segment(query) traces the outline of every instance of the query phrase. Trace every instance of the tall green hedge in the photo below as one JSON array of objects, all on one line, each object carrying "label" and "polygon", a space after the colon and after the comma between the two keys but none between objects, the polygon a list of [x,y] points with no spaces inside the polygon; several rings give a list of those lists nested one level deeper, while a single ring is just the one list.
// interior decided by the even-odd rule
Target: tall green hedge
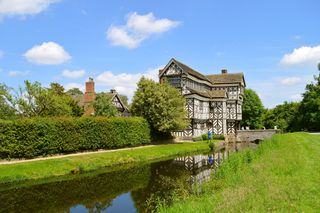
[{"label": "tall green hedge", "polygon": [[52,154],[77,152],[78,151],[92,150],[114,148],[144,144],[150,143],[150,130],[147,121],[142,118],[134,117],[127,118],[119,117],[113,118],[91,117],[85,118],[37,118],[6,121],[0,120],[0,158],[30,158],[38,156],[44,156]]}]

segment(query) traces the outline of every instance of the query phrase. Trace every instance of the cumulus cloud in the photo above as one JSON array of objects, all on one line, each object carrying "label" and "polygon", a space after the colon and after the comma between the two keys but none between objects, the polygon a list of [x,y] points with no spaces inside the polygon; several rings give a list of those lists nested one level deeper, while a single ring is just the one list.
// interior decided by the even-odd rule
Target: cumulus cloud
[{"label": "cumulus cloud", "polygon": [[25,76],[29,74],[31,72],[27,71],[9,71],[8,74],[10,77]]},{"label": "cumulus cloud", "polygon": [[73,70],[75,71],[68,70],[64,70],[62,74],[63,77],[70,78],[80,78],[84,76],[85,74],[85,70]]},{"label": "cumulus cloud", "polygon": [[85,86],[83,84],[75,83],[69,83],[64,85],[65,91],[68,91],[70,89],[77,88],[81,90],[83,92],[85,92]]},{"label": "cumulus cloud", "polygon": [[285,54],[281,60],[280,63],[284,65],[289,65],[308,64],[313,64],[311,65],[318,63],[320,60],[320,45],[318,46],[311,47],[305,46],[303,46],[299,48],[294,49],[291,53]]},{"label": "cumulus cloud", "polygon": [[121,46],[132,49],[138,47],[142,41],[146,39],[155,34],[160,34],[165,32],[179,25],[179,22],[171,20],[166,18],[162,19],[156,19],[152,12],[144,15],[140,15],[135,12],[128,15],[127,19],[127,23],[125,25],[117,26],[111,25],[107,31],[107,38],[111,43],[112,45],[117,46]]},{"label": "cumulus cloud", "polygon": [[61,64],[71,59],[71,57],[68,52],[65,51],[63,47],[58,44],[54,42],[43,42],[41,45],[37,45],[33,47],[24,54],[28,61],[38,64],[50,65],[51,64]]},{"label": "cumulus cloud", "polygon": [[284,85],[288,86],[296,84],[300,82],[301,82],[302,79],[298,77],[287,77],[289,78],[285,78],[280,81],[281,84]]},{"label": "cumulus cloud", "polygon": [[137,87],[137,84],[141,77],[143,76],[149,79],[153,80],[158,81],[158,71],[161,68],[149,69],[146,72],[133,74],[125,73],[115,74],[110,71],[106,71],[102,73],[96,77],[96,81],[98,85],[106,86],[107,87],[116,89],[118,93],[126,95],[130,98],[133,96],[135,91]]},{"label": "cumulus cloud", "polygon": [[30,15],[37,14],[47,9],[52,3],[58,2],[61,0],[0,0],[0,17],[3,16],[7,16],[20,15],[24,16],[25,15]]}]

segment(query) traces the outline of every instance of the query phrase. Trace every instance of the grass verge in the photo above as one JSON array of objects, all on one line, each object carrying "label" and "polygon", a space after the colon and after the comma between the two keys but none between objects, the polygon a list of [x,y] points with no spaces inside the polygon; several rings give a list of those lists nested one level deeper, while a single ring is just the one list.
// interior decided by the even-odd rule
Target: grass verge
[{"label": "grass verge", "polygon": [[257,150],[247,150],[231,155],[221,166],[212,179],[207,184],[203,185],[203,192],[199,195],[191,195],[187,198],[183,200],[176,199],[173,205],[169,207],[160,205],[158,210],[161,212],[199,212],[299,212],[317,212],[320,208],[320,186],[319,182],[320,178],[320,135],[312,135],[305,133],[290,133],[292,134],[276,135],[270,140],[264,141]]},{"label": "grass verge", "polygon": [[143,163],[151,161],[155,161],[171,157],[177,155],[182,155],[193,152],[202,151],[209,151],[208,143],[204,142],[198,142],[196,143],[185,143],[167,144],[159,145],[137,149],[125,150],[113,152],[97,153],[68,157],[68,156],[61,158],[29,162],[14,164],[0,165],[0,183],[10,183],[19,181],[32,180],[55,177],[75,173],[80,173],[97,170],[102,168],[123,165],[129,163]]}]

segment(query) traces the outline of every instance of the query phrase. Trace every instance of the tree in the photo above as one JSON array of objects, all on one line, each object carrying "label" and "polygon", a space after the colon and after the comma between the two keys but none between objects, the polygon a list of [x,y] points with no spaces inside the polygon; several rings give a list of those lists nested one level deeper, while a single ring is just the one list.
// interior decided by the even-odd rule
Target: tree
[{"label": "tree", "polygon": [[318,76],[314,76],[314,78],[316,82],[314,83],[307,84],[305,93],[303,93],[303,99],[301,102],[301,106],[299,112],[301,113],[302,117],[302,122],[303,128],[308,130],[311,131],[319,131],[320,129],[320,64],[318,64],[319,74]]},{"label": "tree", "polygon": [[15,107],[16,106],[14,98],[11,94],[12,89],[3,84],[0,84],[0,119],[11,119],[17,116],[17,111]]},{"label": "tree", "polygon": [[82,95],[83,95],[83,92],[78,88],[74,88],[70,89],[65,93],[71,96]]},{"label": "tree", "polygon": [[128,97],[125,95],[123,95],[119,94],[119,97],[124,105],[128,107]]},{"label": "tree", "polygon": [[286,132],[299,131],[301,128],[300,124],[301,120],[301,118],[299,115],[299,111],[300,103],[291,102],[293,103],[283,102],[285,103],[276,106],[275,108],[266,110],[264,114],[263,115],[263,123],[265,127],[271,129],[275,127],[273,126],[276,126]]},{"label": "tree", "polygon": [[262,115],[264,111],[264,108],[261,101],[259,97],[255,91],[251,89],[246,89],[244,93],[243,109],[242,114],[243,115],[241,123],[242,126],[248,126],[253,129],[261,128],[262,126]]},{"label": "tree", "polygon": [[110,96],[109,96],[105,93],[98,93],[96,96],[94,103],[93,101],[93,106],[95,111],[95,115],[98,116],[100,116],[113,117],[118,115],[118,111],[117,109],[111,101]]},{"label": "tree", "polygon": [[178,90],[166,83],[160,84],[142,77],[138,84],[138,88],[134,95],[132,104],[131,111],[134,115],[143,117],[147,120],[150,125],[152,130],[163,132],[167,132],[184,129],[188,124],[186,117],[185,104],[185,100]]}]

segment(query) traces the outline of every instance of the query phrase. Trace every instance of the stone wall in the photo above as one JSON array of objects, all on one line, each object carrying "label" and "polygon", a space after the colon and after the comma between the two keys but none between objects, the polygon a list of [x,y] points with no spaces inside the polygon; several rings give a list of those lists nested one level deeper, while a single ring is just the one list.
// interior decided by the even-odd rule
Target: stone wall
[{"label": "stone wall", "polygon": [[280,132],[280,130],[277,130],[271,129],[269,130],[238,130],[236,136],[236,140],[237,142],[241,142],[246,141],[246,142],[251,141],[249,142],[259,140],[269,139],[275,134]]}]

